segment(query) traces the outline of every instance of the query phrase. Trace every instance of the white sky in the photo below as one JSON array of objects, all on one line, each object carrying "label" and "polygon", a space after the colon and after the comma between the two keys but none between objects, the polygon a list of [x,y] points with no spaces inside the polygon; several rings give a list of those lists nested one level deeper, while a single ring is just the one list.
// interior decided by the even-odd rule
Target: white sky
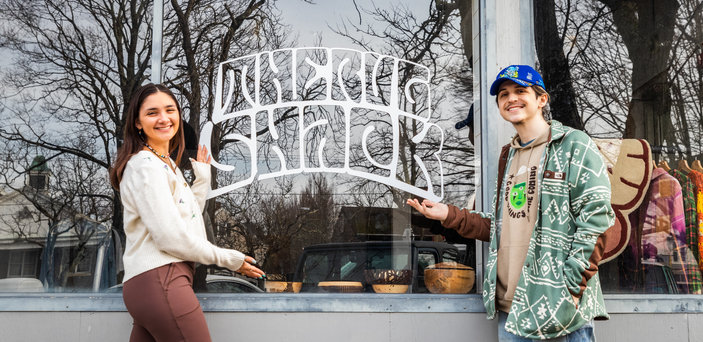
[{"label": "white sky", "polygon": [[351,20],[355,24],[359,25],[359,12],[362,17],[362,25],[370,24],[370,18],[362,9],[372,9],[375,2],[378,7],[388,9],[402,5],[412,9],[414,13],[419,14],[428,11],[431,0],[408,0],[404,1],[392,0],[356,0],[359,11],[355,8],[353,0],[315,0],[316,4],[310,4],[300,0],[281,0],[276,5],[282,13],[284,23],[291,26],[293,30],[293,35],[298,34],[299,46],[316,46],[317,39],[321,34],[323,39],[322,44],[327,47],[343,47],[352,48],[357,46],[352,45],[347,38],[340,37],[331,31],[330,27],[335,28],[343,21]]}]

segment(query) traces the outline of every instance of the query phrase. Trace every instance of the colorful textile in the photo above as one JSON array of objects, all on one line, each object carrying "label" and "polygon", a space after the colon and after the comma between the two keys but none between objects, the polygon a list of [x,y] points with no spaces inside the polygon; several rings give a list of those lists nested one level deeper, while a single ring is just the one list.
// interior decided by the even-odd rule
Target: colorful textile
[{"label": "colorful textile", "polygon": [[[696,262],[700,260],[698,247],[699,237],[698,220],[696,206],[696,187],[692,180],[684,173],[679,170],[671,169],[669,172],[679,183],[681,187],[684,210],[684,214],[686,229],[686,243]],[[688,278],[689,282],[689,293],[701,294],[703,290],[703,280],[701,276],[700,269],[694,271],[689,268]]]},{"label": "colorful textile", "polygon": [[[698,222],[698,246],[699,256],[703,255],[703,173],[693,170],[688,173],[689,178],[693,181],[696,189],[696,199],[697,203],[696,207]],[[698,259],[699,264],[699,268],[703,271],[703,260]]]},{"label": "colorful textile", "polygon": [[[681,188],[678,181],[661,168],[657,168],[653,172],[652,179],[644,205],[641,209],[638,232],[641,232],[641,241],[630,241],[634,251],[640,252],[637,261],[641,261],[642,265],[661,265],[668,266],[673,272],[680,293],[689,293],[689,274],[694,274],[694,277],[700,278],[700,271],[696,269],[696,263],[686,241],[686,229]],[[635,247],[637,243],[642,243],[639,250]],[[645,289],[647,293],[652,289]]]}]

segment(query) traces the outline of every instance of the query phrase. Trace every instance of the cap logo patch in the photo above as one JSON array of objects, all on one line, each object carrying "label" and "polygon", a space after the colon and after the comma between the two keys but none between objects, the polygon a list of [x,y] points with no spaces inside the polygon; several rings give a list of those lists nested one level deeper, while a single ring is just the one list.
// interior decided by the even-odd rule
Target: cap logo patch
[{"label": "cap logo patch", "polygon": [[529,65],[511,65],[501,70],[490,88],[490,95],[497,95],[500,87],[503,81],[510,80],[521,86],[526,87],[537,85],[545,88],[543,79],[541,75]]},{"label": "cap logo patch", "polygon": [[510,68],[506,68],[500,76],[500,77],[517,78],[518,76],[518,68],[516,67],[508,67]]}]

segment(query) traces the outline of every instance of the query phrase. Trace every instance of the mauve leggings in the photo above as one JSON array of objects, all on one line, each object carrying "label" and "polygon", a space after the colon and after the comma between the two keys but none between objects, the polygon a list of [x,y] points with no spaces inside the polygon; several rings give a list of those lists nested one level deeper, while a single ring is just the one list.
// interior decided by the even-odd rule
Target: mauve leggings
[{"label": "mauve leggings", "polygon": [[123,298],[128,311],[134,320],[130,340],[131,342],[154,341],[162,341],[166,342],[179,341],[207,342],[211,339],[204,315],[192,288],[194,269],[192,263],[180,262],[167,265],[145,272],[130,279],[123,285]]}]

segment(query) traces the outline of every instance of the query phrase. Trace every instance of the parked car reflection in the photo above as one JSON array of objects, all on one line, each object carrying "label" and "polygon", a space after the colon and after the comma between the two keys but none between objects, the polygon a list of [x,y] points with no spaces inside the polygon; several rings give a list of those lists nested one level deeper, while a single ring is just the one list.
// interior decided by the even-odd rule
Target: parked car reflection
[{"label": "parked car reflection", "polygon": [[249,293],[264,292],[264,291],[249,281],[236,277],[216,275],[207,275],[206,280],[206,288],[208,293]]},{"label": "parked car reflection", "polygon": [[[264,291],[251,282],[237,277],[217,275],[208,274],[206,278],[206,293],[260,293]],[[118,284],[106,290],[109,293],[115,293],[122,292],[122,288],[123,284]]]}]

